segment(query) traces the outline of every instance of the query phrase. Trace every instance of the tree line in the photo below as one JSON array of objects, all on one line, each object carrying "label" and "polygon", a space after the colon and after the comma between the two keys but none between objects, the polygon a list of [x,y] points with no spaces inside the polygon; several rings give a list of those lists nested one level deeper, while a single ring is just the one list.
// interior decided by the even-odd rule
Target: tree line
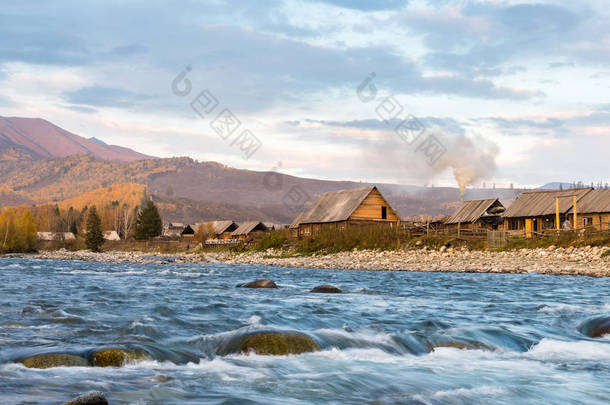
[{"label": "tree line", "polygon": [[162,221],[158,209],[152,201],[148,201],[143,208],[137,207],[132,208],[126,205],[112,203],[99,209],[95,205],[78,210],[71,207],[65,211],[56,206],[48,205],[28,208],[24,207],[7,207],[0,214],[0,252],[26,252],[35,250],[37,230],[52,232],[71,232],[78,236],[84,236],[86,247],[94,251],[99,251],[105,241],[103,232],[109,230],[115,230],[122,239],[133,238],[137,240],[147,240],[162,234]]}]

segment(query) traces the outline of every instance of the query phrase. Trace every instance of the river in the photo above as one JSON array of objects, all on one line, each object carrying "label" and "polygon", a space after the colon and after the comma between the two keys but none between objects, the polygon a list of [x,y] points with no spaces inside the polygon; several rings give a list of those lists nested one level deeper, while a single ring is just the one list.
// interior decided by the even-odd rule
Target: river
[{"label": "river", "polygon": [[[57,404],[91,390],[103,390],[111,404],[576,404],[610,404],[610,338],[590,339],[579,332],[579,326],[589,318],[610,313],[609,279],[529,274],[432,273],[324,270],[217,264],[118,264],[21,258],[0,260],[0,404]],[[311,336],[322,348],[317,352],[286,356],[264,356],[252,354],[217,354],[227,339],[256,330],[297,331]],[[122,367],[55,367],[44,369],[27,369],[17,360],[39,353],[59,352],[82,355],[103,347],[118,347],[147,353],[145,357]],[[235,285],[260,278],[273,279],[279,289],[241,289]],[[308,291],[319,284],[332,284],[342,289],[344,294],[313,294]]]}]

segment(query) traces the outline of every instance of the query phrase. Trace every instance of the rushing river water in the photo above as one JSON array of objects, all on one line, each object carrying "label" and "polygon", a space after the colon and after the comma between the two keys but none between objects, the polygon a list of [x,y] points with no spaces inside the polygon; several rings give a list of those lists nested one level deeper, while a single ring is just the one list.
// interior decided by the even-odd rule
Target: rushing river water
[{"label": "rushing river water", "polygon": [[[57,404],[87,391],[104,390],[111,404],[578,404],[610,404],[610,338],[590,339],[577,330],[586,319],[610,312],[609,280],[582,277],[529,275],[339,271],[211,264],[117,264],[25,259],[0,259],[0,404]],[[322,351],[291,356],[218,355],[218,350],[230,337],[259,329],[303,332],[316,340]],[[15,360],[34,354],[56,352],[81,354],[105,346],[145,351],[151,357],[120,368],[84,367],[26,368]],[[239,289],[237,283],[268,277],[280,285],[278,289]],[[308,290],[321,283],[339,286],[345,294],[311,294]]]}]

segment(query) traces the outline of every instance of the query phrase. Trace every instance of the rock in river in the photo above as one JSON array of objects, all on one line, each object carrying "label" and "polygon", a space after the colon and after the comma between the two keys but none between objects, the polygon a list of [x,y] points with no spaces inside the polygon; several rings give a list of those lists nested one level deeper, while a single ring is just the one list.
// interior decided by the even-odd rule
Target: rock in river
[{"label": "rock in river", "polygon": [[594,338],[598,338],[608,334],[610,334],[610,317],[605,316],[588,320],[582,324],[579,328],[580,332],[589,337]]},{"label": "rock in river", "polygon": [[41,354],[22,359],[19,361],[26,367],[44,369],[54,367],[64,367],[79,366],[84,367],[89,366],[88,361],[82,357],[74,355],[61,353],[48,353],[46,354]]},{"label": "rock in river", "polygon": [[102,392],[91,392],[86,394],[85,394],[66,402],[60,405],[110,405]]},{"label": "rock in river", "polygon": [[261,280],[256,280],[251,282],[239,285],[238,287],[247,288],[277,288],[277,285],[272,280],[266,279],[259,279]]},{"label": "rock in river", "polygon": [[299,333],[289,332],[258,332],[246,336],[239,346],[238,352],[243,353],[254,352],[261,355],[279,355],[298,354],[320,350],[319,346],[311,337]]},{"label": "rock in river", "polygon": [[330,285],[321,285],[313,288],[310,292],[315,293],[342,293],[342,290],[337,287]]},{"label": "rock in river", "polygon": [[94,352],[91,357],[91,361],[94,366],[103,367],[120,367],[130,362],[147,357],[140,353],[130,352],[117,348],[107,348]]}]

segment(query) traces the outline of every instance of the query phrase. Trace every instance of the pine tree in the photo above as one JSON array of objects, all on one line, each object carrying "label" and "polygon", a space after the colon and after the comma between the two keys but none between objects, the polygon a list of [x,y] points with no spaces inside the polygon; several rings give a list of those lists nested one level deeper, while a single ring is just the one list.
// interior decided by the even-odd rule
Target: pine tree
[{"label": "pine tree", "polygon": [[89,211],[87,219],[86,226],[87,231],[85,241],[87,248],[95,252],[99,252],[101,247],[104,242],[103,234],[101,228],[101,220],[94,205],[87,211]]},{"label": "pine tree", "polygon": [[162,221],[157,208],[152,201],[149,201],[144,209],[139,213],[136,221],[135,234],[135,239],[144,240],[161,235],[162,233]]}]

